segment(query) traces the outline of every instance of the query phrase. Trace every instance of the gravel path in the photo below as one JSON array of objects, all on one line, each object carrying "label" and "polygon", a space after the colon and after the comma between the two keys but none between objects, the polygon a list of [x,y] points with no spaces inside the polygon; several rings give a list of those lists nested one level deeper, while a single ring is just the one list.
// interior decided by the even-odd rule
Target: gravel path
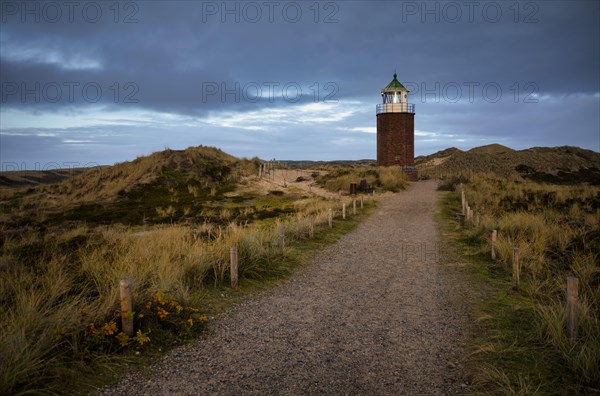
[{"label": "gravel path", "polygon": [[99,394],[114,395],[318,395],[322,394],[359,395],[420,395],[453,394],[465,386],[460,377],[463,348],[469,321],[468,293],[463,274],[444,265],[444,254],[433,217],[438,196],[435,182],[417,182],[404,192],[385,198],[376,212],[355,230],[317,256],[312,265],[299,271],[288,282],[262,297],[236,306],[229,315],[210,324],[210,330],[199,342],[173,350],[143,372],[131,373],[118,385],[100,390]]}]

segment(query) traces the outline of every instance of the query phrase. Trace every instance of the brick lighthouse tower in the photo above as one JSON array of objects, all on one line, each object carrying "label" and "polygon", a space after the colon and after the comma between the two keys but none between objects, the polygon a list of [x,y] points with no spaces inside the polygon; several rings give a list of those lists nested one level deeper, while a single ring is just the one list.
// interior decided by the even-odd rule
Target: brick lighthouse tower
[{"label": "brick lighthouse tower", "polygon": [[414,127],[415,105],[408,103],[408,90],[396,79],[398,74],[394,73],[393,79],[381,92],[383,103],[376,106],[377,118],[377,160],[378,166],[401,166],[408,180],[418,180],[417,171],[414,165]]}]

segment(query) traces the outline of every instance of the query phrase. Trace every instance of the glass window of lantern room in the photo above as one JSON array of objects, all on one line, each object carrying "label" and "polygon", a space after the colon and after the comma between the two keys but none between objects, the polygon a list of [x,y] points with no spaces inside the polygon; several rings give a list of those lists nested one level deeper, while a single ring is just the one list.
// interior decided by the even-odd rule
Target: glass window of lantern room
[{"label": "glass window of lantern room", "polygon": [[393,101],[393,103],[400,103],[400,98],[397,92],[394,92]]}]

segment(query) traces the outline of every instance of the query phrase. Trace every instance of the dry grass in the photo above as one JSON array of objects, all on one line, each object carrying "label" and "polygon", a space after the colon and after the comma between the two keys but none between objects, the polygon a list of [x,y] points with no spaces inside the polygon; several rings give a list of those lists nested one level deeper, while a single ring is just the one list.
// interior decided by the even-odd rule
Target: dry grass
[{"label": "dry grass", "polygon": [[[227,226],[206,223],[195,225],[166,225],[138,227],[104,226],[93,228],[83,225],[49,233],[26,232],[3,239],[0,261],[0,301],[5,309],[0,319],[0,354],[1,358],[0,387],[5,393],[34,392],[54,392],[50,385],[73,360],[96,360],[105,354],[114,352],[115,338],[110,329],[111,322],[119,323],[118,281],[126,276],[132,280],[136,312],[142,312],[144,302],[163,292],[183,307],[189,306],[202,309],[202,296],[207,288],[226,286],[229,282],[229,247],[238,246],[240,279],[262,279],[289,273],[292,263],[278,246],[279,230],[285,231],[286,246],[308,239],[311,218],[316,228],[327,228],[327,210],[334,207],[336,216],[340,215],[342,201],[317,198],[307,198],[293,202],[293,214],[248,224],[231,223]],[[154,329],[153,324],[142,319],[135,323],[145,332]],[[90,328],[104,330],[90,340]],[[351,216],[351,200],[346,200],[348,207],[347,215]],[[156,329],[149,338],[159,337]]]},{"label": "dry grass", "polygon": [[[86,170],[57,184],[0,191],[0,302],[5,309],[0,319],[0,393],[52,393],[54,384],[73,363],[110,361],[117,351],[161,342],[193,336],[204,320],[202,314],[205,295],[229,286],[230,247],[238,248],[240,282],[254,284],[289,273],[295,264],[289,247],[308,238],[311,224],[317,229],[328,229],[328,209],[332,208],[336,217],[340,217],[342,201],[348,205],[347,216],[351,215],[351,201],[310,185],[311,181],[286,180],[287,171],[276,171],[277,179],[271,181],[256,177],[259,159],[238,159],[215,148],[201,146],[178,151],[167,150],[114,166]],[[118,283],[124,277],[131,279],[134,291],[136,336],[127,338],[120,330]],[[385,173],[382,178],[390,185],[395,185],[394,175]],[[285,249],[277,246],[281,230],[285,235]]]},{"label": "dry grass", "polygon": [[[524,347],[527,352],[513,350],[514,356],[538,353],[532,344],[542,344],[545,356],[549,358],[548,365],[550,371],[560,367],[561,377],[551,379],[562,383],[572,392],[581,392],[585,389],[600,389],[600,290],[600,187],[582,185],[568,187],[543,184],[476,174],[471,177],[467,184],[459,186],[458,190],[464,189],[469,204],[481,218],[479,226],[468,227],[464,232],[469,240],[478,244],[481,254],[489,255],[490,235],[492,228],[498,231],[496,267],[505,274],[510,274],[513,247],[520,248],[522,282],[520,294],[532,306],[533,322],[526,324],[534,329],[533,339],[526,338],[531,346]],[[494,366],[485,370],[488,383],[492,383],[505,394],[537,394],[540,390],[531,381],[523,382],[524,377],[517,373]],[[579,334],[575,344],[570,344],[565,335],[565,297],[567,276],[576,276],[579,280]],[[517,325],[504,323],[505,328],[511,328],[511,332],[519,334]]]},{"label": "dry grass", "polygon": [[75,175],[57,184],[41,185],[32,188],[10,189],[0,189],[0,204],[18,196],[20,200],[20,211],[24,212],[49,208],[63,209],[84,203],[113,200],[141,185],[147,185],[156,181],[161,177],[184,177],[199,185],[191,185],[190,194],[198,193],[198,188],[209,188],[219,183],[236,182],[244,176],[255,174],[258,168],[259,159],[239,159],[213,147],[198,146],[182,150],[167,150],[140,157],[133,161],[92,168],[82,171],[78,170]]},{"label": "dry grass", "polygon": [[330,191],[339,192],[348,192],[351,183],[355,183],[359,184],[363,179],[366,180],[367,184],[379,190],[397,192],[405,189],[408,183],[402,171],[399,167],[346,167],[342,168],[334,168],[328,171],[326,175],[320,176],[317,180],[319,184]]},{"label": "dry grass", "polygon": [[540,147],[523,150],[516,150],[497,144],[477,147],[465,152],[452,148],[424,157],[419,157],[415,159],[421,175],[428,176],[432,178],[444,178],[462,174],[468,176],[485,172],[507,178],[515,178],[572,185],[587,181],[593,181],[596,185],[600,184],[600,153],[575,147]]}]

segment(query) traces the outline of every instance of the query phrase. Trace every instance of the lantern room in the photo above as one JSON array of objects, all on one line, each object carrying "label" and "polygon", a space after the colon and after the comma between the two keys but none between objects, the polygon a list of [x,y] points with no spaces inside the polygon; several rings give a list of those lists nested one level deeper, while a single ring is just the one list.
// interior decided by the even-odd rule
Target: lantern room
[{"label": "lantern room", "polygon": [[397,79],[397,74],[394,72],[393,79],[386,87],[381,90],[382,104],[377,105],[377,114],[382,113],[414,113],[414,104],[408,104],[408,96],[409,90],[402,85]]}]

